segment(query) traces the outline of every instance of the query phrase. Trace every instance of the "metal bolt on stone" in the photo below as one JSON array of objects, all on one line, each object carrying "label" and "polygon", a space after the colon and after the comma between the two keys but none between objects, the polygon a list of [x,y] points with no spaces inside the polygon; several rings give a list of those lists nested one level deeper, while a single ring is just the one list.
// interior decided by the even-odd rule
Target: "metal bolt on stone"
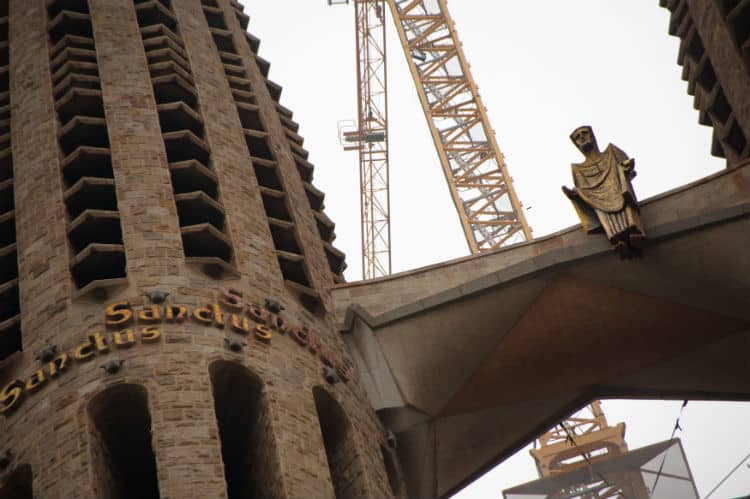
[{"label": "metal bolt on stone", "polygon": [[34,359],[43,363],[47,363],[52,361],[58,352],[58,345],[52,345],[43,349]]},{"label": "metal bolt on stone", "polygon": [[108,361],[100,366],[106,373],[111,374],[115,374],[120,371],[125,361],[120,359],[114,359],[109,361]]},{"label": "metal bolt on stone", "polygon": [[234,338],[227,338],[229,337],[223,339],[228,349],[234,352],[238,352],[242,350],[246,343]]},{"label": "metal bolt on stone", "polygon": [[152,291],[144,293],[145,296],[148,297],[151,302],[155,304],[160,304],[164,302],[170,293],[168,292],[157,290]]},{"label": "metal bolt on stone", "polygon": [[280,302],[272,298],[265,298],[265,305],[266,309],[273,313],[277,314],[284,310],[285,308]]},{"label": "metal bolt on stone", "polygon": [[323,376],[326,381],[330,384],[335,384],[341,380],[338,375],[334,369],[328,366],[323,366]]}]

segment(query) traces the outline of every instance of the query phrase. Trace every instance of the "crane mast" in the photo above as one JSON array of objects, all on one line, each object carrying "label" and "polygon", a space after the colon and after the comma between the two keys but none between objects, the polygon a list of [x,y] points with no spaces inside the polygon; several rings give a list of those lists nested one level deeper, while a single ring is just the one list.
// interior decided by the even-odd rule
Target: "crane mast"
[{"label": "crane mast", "polygon": [[359,155],[362,255],[363,279],[370,279],[391,274],[389,172],[386,36],[385,25],[385,0],[354,0],[356,37],[358,101],[358,118],[356,131],[344,133],[345,141],[352,144],[346,150],[357,150]]}]

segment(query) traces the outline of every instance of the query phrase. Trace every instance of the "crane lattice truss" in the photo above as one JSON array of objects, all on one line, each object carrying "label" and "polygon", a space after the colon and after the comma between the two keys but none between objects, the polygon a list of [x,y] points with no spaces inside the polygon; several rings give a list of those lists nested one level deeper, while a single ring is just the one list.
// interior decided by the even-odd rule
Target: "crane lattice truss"
[{"label": "crane lattice truss", "polygon": [[387,275],[391,272],[389,176],[388,121],[385,12],[384,0],[372,1],[355,0],[355,8],[358,80],[358,131],[345,134],[347,141],[357,144],[347,149],[355,149],[359,151],[362,254],[363,278],[368,279]]},{"label": "crane lattice truss", "polygon": [[[544,478],[594,464],[627,452],[628,448],[624,439],[625,433],[624,422],[610,427],[602,410],[600,401],[594,401],[578,413],[565,419],[559,424],[538,438],[539,447],[529,451],[536,463],[540,477]],[[650,497],[642,477],[639,473],[618,471],[601,475],[592,475],[589,482],[576,485],[565,491],[558,497],[575,498],[628,498],[637,499]]]},{"label": "crane lattice truss", "polygon": [[445,0],[388,0],[394,19],[453,199],[472,253],[495,249],[505,244],[520,242],[530,238],[531,232],[514,189],[502,154],[500,150],[459,40]]}]

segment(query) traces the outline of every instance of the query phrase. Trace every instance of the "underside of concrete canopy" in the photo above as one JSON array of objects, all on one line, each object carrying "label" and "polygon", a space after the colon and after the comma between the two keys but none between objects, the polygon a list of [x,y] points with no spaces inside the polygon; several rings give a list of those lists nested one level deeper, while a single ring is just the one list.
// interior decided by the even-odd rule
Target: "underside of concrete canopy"
[{"label": "underside of concrete canopy", "polygon": [[588,235],[578,226],[530,242],[376,280],[337,286],[334,292],[340,324],[366,384],[371,403],[398,438],[398,450],[406,476],[410,477],[409,497],[445,497],[513,453],[561,419],[593,399],[612,397],[718,400],[750,400],[750,168],[749,162],[640,203],[648,240],[642,259],[620,260],[602,234]]}]

